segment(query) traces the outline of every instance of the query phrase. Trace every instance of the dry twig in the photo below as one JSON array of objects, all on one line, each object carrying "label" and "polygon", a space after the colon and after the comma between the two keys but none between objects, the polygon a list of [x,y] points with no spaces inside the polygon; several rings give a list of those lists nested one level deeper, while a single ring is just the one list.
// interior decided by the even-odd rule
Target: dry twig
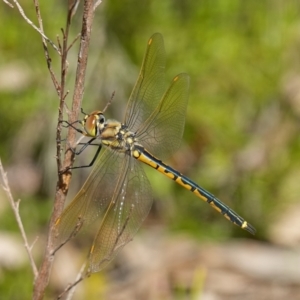
[{"label": "dry twig", "polygon": [[[47,66],[50,73],[50,75],[54,85],[57,92],[58,96],[60,96],[60,86],[52,69],[51,64],[51,59],[50,57],[46,40],[42,34],[42,40],[44,49],[44,53],[46,58]],[[33,0],[36,10],[37,17],[39,25],[39,29],[44,35],[43,23],[40,11],[39,4],[38,0]],[[58,50],[61,51],[61,49]]]},{"label": "dry twig", "polygon": [[[41,31],[30,19],[26,16],[24,11],[22,7],[17,0],[12,0],[13,2],[16,6],[22,16],[26,22],[36,30],[52,47],[57,51],[60,56],[61,54],[57,46]],[[9,1],[5,0],[3,0],[6,4],[13,8],[13,6]]]},{"label": "dry twig", "polygon": [[9,6],[9,7],[14,8],[14,7],[11,3],[6,0],[3,0],[3,2]]},{"label": "dry twig", "polygon": [[23,239],[25,248],[27,252],[30,262],[31,266],[34,276],[36,279],[38,275],[38,271],[36,266],[31,252],[34,245],[37,239],[37,237],[30,247],[30,245],[29,245],[25,231],[21,218],[19,211],[20,200],[15,201],[11,193],[6,173],[3,168],[1,160],[0,161],[0,175],[2,179],[3,183],[0,184],[7,195],[9,200],[9,202],[13,211],[19,228]]},{"label": "dry twig", "polygon": [[83,264],[83,265],[78,273],[74,282],[67,287],[66,288],[58,297],[59,300],[63,295],[67,294],[66,300],[71,300],[76,288],[77,284],[81,282],[83,280],[91,274],[89,274],[83,271],[85,271],[86,264]]},{"label": "dry twig", "polygon": [[96,2],[95,0],[94,6],[94,10],[96,10],[96,9],[102,2],[102,0],[97,0]]},{"label": "dry twig", "polygon": [[[43,299],[45,291],[49,281],[51,267],[53,261],[52,240],[55,230],[55,222],[63,209],[65,200],[69,187],[71,176],[70,171],[62,175],[59,171],[70,165],[71,167],[74,157],[73,151],[67,151],[64,158],[63,163],[61,157],[61,121],[63,117],[63,110],[65,106],[65,99],[68,94],[65,90],[66,76],[68,67],[67,58],[68,52],[80,36],[80,45],[72,105],[72,109],[69,115],[69,122],[74,122],[78,117],[80,107],[83,96],[85,77],[88,55],[88,51],[91,33],[91,28],[95,9],[103,1],[85,0],[83,4],[83,14],[81,34],[75,38],[73,42],[68,44],[69,31],[72,19],[77,10],[80,0],[69,0],[68,13],[66,24],[66,28],[62,30],[63,40],[61,44],[58,36],[58,47],[45,35],[43,28],[43,23],[38,0],[33,0],[39,25],[38,27],[27,17],[22,7],[17,0],[3,0],[6,4],[12,8],[16,6],[19,12],[26,22],[36,30],[41,35],[42,39],[45,56],[49,72],[60,100],[58,122],[56,138],[57,142],[57,163],[59,176],[56,189],[55,201],[53,211],[50,222],[48,238],[43,261],[40,270],[38,272],[31,254],[31,250],[33,245],[29,246],[19,213],[19,205],[20,201],[14,202],[8,186],[6,175],[3,170],[0,161],[1,174],[3,178],[3,188],[8,195],[13,210],[25,243],[25,247],[28,253],[35,279],[34,286],[33,299],[39,300]],[[47,43],[51,45],[61,57],[61,77],[58,81],[53,71]],[[76,135],[73,129],[69,128],[67,139],[70,144],[75,141]],[[75,282],[83,280],[82,271]],[[68,290],[77,284],[73,284]]]},{"label": "dry twig", "polygon": [[[66,151],[64,159],[62,163],[61,158],[61,122],[63,115],[63,109],[65,105],[64,101],[67,94],[65,91],[65,86],[67,70],[67,57],[69,49],[74,43],[68,44],[69,31],[72,18],[79,2],[77,0],[70,2],[65,30],[62,30],[63,36],[62,46],[60,46],[61,52],[61,67],[60,90],[60,98],[59,113],[56,140],[57,140],[57,153],[58,179],[56,189],[55,201],[53,211],[50,222],[48,238],[44,257],[37,280],[35,282],[33,299],[38,300],[42,300],[49,280],[51,267],[53,259],[52,241],[55,234],[55,223],[63,209],[71,178],[71,172],[61,173],[60,171],[65,168],[71,166],[74,159],[74,155],[72,151]],[[91,33],[91,29],[94,13],[93,0],[85,0],[83,4],[83,11],[82,28],[80,38],[80,47],[78,57],[76,76],[71,112],[69,116],[69,122],[71,123],[78,119],[79,110],[81,106],[81,102],[83,97],[85,77],[88,55],[88,51]],[[76,134],[72,128],[69,128],[67,139],[71,145],[75,142]]]}]

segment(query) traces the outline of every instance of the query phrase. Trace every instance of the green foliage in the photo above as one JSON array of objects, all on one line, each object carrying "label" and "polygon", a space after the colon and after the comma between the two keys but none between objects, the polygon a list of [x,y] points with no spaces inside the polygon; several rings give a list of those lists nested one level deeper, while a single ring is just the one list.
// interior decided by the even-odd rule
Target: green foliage
[{"label": "green foliage", "polygon": [[5,270],[5,275],[1,274],[0,281],[0,288],[1,292],[0,299],[20,299],[20,296],[22,296],[22,299],[30,299],[32,295],[32,283],[33,279],[31,270],[29,266],[28,267],[16,270]]}]

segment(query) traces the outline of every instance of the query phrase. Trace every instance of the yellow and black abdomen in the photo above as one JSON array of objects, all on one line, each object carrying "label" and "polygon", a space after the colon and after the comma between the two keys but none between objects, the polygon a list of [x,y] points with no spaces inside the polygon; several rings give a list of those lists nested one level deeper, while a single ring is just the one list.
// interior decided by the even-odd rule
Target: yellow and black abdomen
[{"label": "yellow and black abdomen", "polygon": [[132,156],[142,162],[157,170],[161,173],[170,178],[180,185],[194,193],[198,197],[202,200],[210,204],[213,208],[219,212],[227,219],[236,225],[249,232],[252,234],[255,234],[255,228],[223,202],[210,193],[182,174],[171,167],[167,165],[155,157],[140,145],[135,145],[132,152]]}]

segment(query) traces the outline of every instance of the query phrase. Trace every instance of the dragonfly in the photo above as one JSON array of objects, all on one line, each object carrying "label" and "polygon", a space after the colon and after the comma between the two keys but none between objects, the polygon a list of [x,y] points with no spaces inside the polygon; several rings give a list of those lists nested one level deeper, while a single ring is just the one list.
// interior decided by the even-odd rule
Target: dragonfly
[{"label": "dragonfly", "polygon": [[102,111],[95,111],[86,115],[82,121],[76,121],[82,125],[78,129],[75,124],[67,123],[79,132],[92,139],[82,147],[84,148],[96,139],[100,144],[95,165],[83,186],[55,223],[56,234],[54,244],[58,248],[75,236],[80,230],[98,221],[97,230],[88,257],[88,269],[90,273],[97,272],[105,267],[133,237],[147,216],[152,205],[152,191],[150,183],[143,168],[144,163],[193,193],[199,198],[207,203],[234,224],[255,235],[255,228],[220,200],[190,179],[160,160],[170,155],[179,148],[184,129],[189,92],[189,75],[182,73],[174,77],[168,89],[165,90],[164,83],[166,56],[163,38],[160,33],[154,33],[148,42],[141,69],[127,105],[124,121],[120,122],[113,119],[106,119]]}]

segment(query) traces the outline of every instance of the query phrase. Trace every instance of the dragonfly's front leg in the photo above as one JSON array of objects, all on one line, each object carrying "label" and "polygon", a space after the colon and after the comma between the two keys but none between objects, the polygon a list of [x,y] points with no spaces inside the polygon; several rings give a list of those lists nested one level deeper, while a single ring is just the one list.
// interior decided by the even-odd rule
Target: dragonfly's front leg
[{"label": "dragonfly's front leg", "polygon": [[89,142],[83,144],[83,145],[80,149],[80,150],[76,152],[75,150],[71,148],[71,149],[75,155],[79,155],[89,146],[98,146],[98,148],[92,160],[88,165],[84,165],[80,166],[70,167],[69,170],[72,169],[85,168],[93,166],[93,165],[97,158],[101,150],[102,146],[102,144],[92,144],[92,142],[97,138],[92,138],[92,139],[88,141]]},{"label": "dragonfly's front leg", "polygon": [[[77,149],[70,146],[69,149],[76,155],[80,155],[88,146],[93,145],[94,147],[94,145],[98,146],[98,148],[91,162],[87,165],[78,166],[72,167],[68,167],[59,172],[61,174],[66,172],[69,170],[81,168],[91,167],[94,163],[98,156],[100,152],[102,146],[101,142],[100,144],[93,144],[91,143],[97,139],[95,138],[91,138],[88,142],[84,143],[80,143],[78,144],[84,145],[77,151],[75,150]],[[65,123],[68,125],[62,125],[65,127],[71,127],[77,131],[85,136],[86,136],[86,132],[74,126],[74,124],[79,123],[81,124],[82,123],[78,120],[70,124],[68,121],[61,121],[61,123]]]},{"label": "dragonfly's front leg", "polygon": [[[76,123],[82,124],[82,122],[78,120],[71,123],[65,120],[61,120],[60,122],[59,120],[59,123],[63,123],[62,124],[62,126],[66,128],[71,127],[77,131],[78,132],[84,135],[86,135],[86,132],[74,126],[74,124],[78,124]],[[64,122],[66,125],[63,124]]]}]

